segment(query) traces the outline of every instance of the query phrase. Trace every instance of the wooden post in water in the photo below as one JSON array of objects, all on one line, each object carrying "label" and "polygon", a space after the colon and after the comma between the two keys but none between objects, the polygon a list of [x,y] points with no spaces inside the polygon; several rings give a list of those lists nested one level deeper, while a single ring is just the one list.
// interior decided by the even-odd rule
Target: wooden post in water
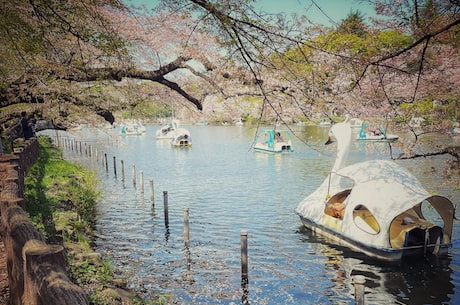
[{"label": "wooden post in water", "polygon": [[121,167],[122,177],[122,181],[125,181],[124,165],[124,161],[123,160],[119,161],[121,162]]},{"label": "wooden post in water", "polygon": [[190,247],[189,246],[189,210],[188,208],[184,208],[183,212],[184,224],[184,243],[186,248]]},{"label": "wooden post in water", "polygon": [[164,207],[164,215],[165,227],[169,227],[169,213],[168,208],[168,193],[167,191],[163,191]]},{"label": "wooden post in water", "polygon": [[135,188],[136,184],[136,169],[134,164],[133,163],[132,168],[133,185]]},{"label": "wooden post in water", "polygon": [[242,278],[242,282],[248,282],[248,260],[247,253],[248,249],[247,244],[247,238],[248,234],[246,230],[242,230],[240,233],[241,243],[241,266]]},{"label": "wooden post in water", "polygon": [[116,158],[117,157],[113,156],[113,164],[114,172],[114,176],[117,177],[116,162]]},{"label": "wooden post in water", "polygon": [[365,277],[362,275],[357,275],[353,277],[353,278],[355,290],[355,304],[358,305],[364,305],[365,301],[364,303],[365,286],[364,285],[366,281]]},{"label": "wooden post in water", "polygon": [[151,179],[149,180],[150,190],[150,200],[152,204],[152,207],[154,207],[154,184],[153,179]]},{"label": "wooden post in water", "polygon": [[241,245],[241,286],[243,291],[242,300],[242,304],[248,304],[248,293],[249,295],[248,285],[249,281],[248,280],[248,253],[247,238],[248,234],[246,230],[242,230],[240,233]]},{"label": "wooden post in water", "polygon": [[140,176],[140,191],[143,195],[144,191],[144,183],[143,174],[143,170],[140,170],[139,174]]},{"label": "wooden post in water", "polygon": [[106,172],[108,172],[108,166],[107,155],[108,154],[104,153],[104,160],[105,164]]}]

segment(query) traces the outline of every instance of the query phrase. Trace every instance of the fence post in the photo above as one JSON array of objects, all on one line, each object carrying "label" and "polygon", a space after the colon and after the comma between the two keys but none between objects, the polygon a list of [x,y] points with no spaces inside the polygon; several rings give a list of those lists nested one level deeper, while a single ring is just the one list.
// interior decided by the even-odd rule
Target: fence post
[{"label": "fence post", "polygon": [[143,195],[144,191],[144,183],[143,174],[143,170],[140,170],[139,175],[140,173],[140,191]]},{"label": "fence post", "polygon": [[154,183],[153,179],[151,179],[149,180],[150,188],[150,198],[152,205],[153,208],[154,206]]},{"label": "fence post", "polygon": [[119,161],[121,162],[121,166],[122,178],[123,183],[125,180],[124,166],[124,162],[123,160]]},{"label": "fence post", "polygon": [[114,156],[113,156],[113,164],[114,172],[114,176],[117,177],[116,161],[116,157]]},{"label": "fence post", "polygon": [[184,222],[184,243],[186,248],[190,247],[189,246],[189,210],[188,208],[184,208],[183,212]]},{"label": "fence post", "polygon": [[132,173],[133,185],[135,188],[136,184],[136,170],[135,165],[132,165]]},{"label": "fence post", "polygon": [[164,207],[164,218],[165,226],[168,227],[169,227],[169,216],[168,197],[168,193],[167,191],[163,191]]},{"label": "fence post", "polygon": [[243,291],[242,300],[242,304],[249,304],[248,301],[248,296],[249,292],[248,287],[249,282],[248,279],[248,253],[247,240],[248,234],[246,230],[242,230],[240,233],[241,243],[241,286]]},{"label": "fence post", "polygon": [[104,160],[105,164],[106,172],[108,172],[108,166],[107,155],[108,154],[104,153]]}]

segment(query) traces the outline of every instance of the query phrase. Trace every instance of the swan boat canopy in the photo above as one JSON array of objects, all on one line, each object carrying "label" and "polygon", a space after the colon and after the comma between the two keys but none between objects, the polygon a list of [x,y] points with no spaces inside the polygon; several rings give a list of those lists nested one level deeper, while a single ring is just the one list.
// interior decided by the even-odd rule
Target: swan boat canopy
[{"label": "swan boat canopy", "polygon": [[273,154],[282,153],[293,152],[292,145],[292,141],[290,133],[288,130],[279,130],[267,129],[263,129],[258,131],[253,147],[254,151],[268,153],[275,153]]},{"label": "swan boat canopy", "polygon": [[[336,243],[381,260],[394,261],[400,260],[403,256],[447,253],[452,244],[453,221],[455,212],[453,203],[445,197],[428,193],[419,181],[409,172],[394,162],[386,160],[375,160],[344,166],[351,143],[351,128],[349,122],[334,124],[329,133],[329,138],[337,140],[337,157],[331,172],[317,190],[300,202],[295,211],[299,216],[304,226]],[[436,217],[424,218],[437,213]]]},{"label": "swan boat canopy", "polygon": [[156,132],[156,139],[173,139],[175,132],[179,127],[179,120],[172,120],[172,121],[164,125],[159,129]]},{"label": "swan boat canopy", "polygon": [[362,141],[387,142],[393,142],[397,140],[398,140],[399,136],[392,134],[388,134],[385,129],[381,128],[375,128],[369,131],[367,131],[368,123],[363,123],[361,126],[360,130],[355,140]]},{"label": "swan boat canopy", "polygon": [[177,128],[179,129],[175,130],[174,135],[171,141],[171,146],[177,148],[188,148],[192,147],[192,141],[190,133],[187,129],[183,128]]}]

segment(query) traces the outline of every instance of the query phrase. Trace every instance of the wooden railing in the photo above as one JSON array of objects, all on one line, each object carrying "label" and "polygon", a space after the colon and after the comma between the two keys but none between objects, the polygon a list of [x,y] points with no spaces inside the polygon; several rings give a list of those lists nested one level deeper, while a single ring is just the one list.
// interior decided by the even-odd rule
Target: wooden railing
[{"label": "wooden railing", "polygon": [[10,294],[10,304],[21,305],[46,305],[53,304],[84,305],[89,304],[87,296],[83,289],[70,281],[67,275],[67,265],[64,253],[64,248],[60,245],[48,245],[41,233],[35,229],[24,210],[24,176],[39,157],[39,146],[36,138],[32,138],[24,142],[24,146],[15,149],[13,154],[3,155],[0,160],[0,233],[4,244],[7,260],[8,282]]}]

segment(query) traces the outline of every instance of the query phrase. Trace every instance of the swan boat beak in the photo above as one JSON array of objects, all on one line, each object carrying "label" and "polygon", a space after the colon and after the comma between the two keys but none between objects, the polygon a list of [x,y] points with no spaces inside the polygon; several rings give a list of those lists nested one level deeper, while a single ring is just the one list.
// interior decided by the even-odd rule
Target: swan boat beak
[{"label": "swan boat beak", "polygon": [[333,137],[329,136],[327,142],[326,140],[325,145],[328,145],[334,143],[335,141]]}]

